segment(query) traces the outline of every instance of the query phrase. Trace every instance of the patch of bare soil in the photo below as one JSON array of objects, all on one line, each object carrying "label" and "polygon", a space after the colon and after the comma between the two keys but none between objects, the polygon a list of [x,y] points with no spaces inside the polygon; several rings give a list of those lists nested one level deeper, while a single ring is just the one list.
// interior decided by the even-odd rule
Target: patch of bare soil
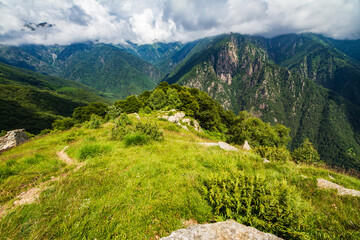
[{"label": "patch of bare soil", "polygon": [[[64,173],[56,177],[53,177],[48,181],[41,183],[36,187],[31,188],[15,197],[16,200],[14,201],[12,205],[7,204],[3,205],[0,209],[0,218],[5,215],[9,211],[18,206],[24,205],[26,204],[30,204],[36,201],[39,197],[41,192],[47,189],[49,183],[60,180],[60,178],[65,178],[68,174],[69,173]],[[68,147],[67,145],[65,148],[60,151],[56,153],[60,160],[64,162],[68,165],[72,165],[76,163],[77,163],[77,161],[69,157],[65,151]],[[76,168],[73,170],[74,172],[80,169],[83,165],[82,162],[81,164],[77,164]]]}]

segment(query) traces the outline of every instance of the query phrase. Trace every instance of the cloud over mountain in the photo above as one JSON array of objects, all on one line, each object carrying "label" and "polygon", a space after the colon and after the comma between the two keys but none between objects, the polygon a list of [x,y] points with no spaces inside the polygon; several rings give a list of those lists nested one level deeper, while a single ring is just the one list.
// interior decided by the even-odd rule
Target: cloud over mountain
[{"label": "cloud over mountain", "polygon": [[[50,0],[46,1],[26,0],[1,0],[0,5],[0,43],[9,44],[33,43],[38,44],[64,44],[86,40],[117,43],[129,40],[140,43],[147,43],[155,41],[188,41],[207,36],[228,32],[237,32],[245,34],[257,34],[269,37],[286,33],[314,32],[335,38],[348,39],[360,39],[360,0],[301,0],[297,1],[277,0],[182,0],[125,0],[121,1],[111,0]],[[24,24],[32,24],[36,25],[45,22],[55,25],[50,28],[37,28],[33,31],[24,31]]]}]

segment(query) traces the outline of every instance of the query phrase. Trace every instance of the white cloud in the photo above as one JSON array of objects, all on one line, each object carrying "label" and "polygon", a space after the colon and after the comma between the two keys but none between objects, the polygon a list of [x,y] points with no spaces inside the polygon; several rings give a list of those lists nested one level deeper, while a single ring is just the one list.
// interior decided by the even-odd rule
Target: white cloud
[{"label": "white cloud", "polygon": [[[279,34],[309,32],[320,33],[330,37],[356,39],[360,38],[360,0],[227,0],[121,0],[46,0],[42,1],[32,0],[0,0],[0,43],[9,44],[35,43],[40,44],[64,44],[85,40],[117,43],[129,40],[140,43],[149,43],[155,41],[188,41],[207,36],[230,32],[239,32],[245,34],[257,34],[271,37]],[[49,28],[39,28],[35,31],[23,31],[25,23],[36,23],[47,22],[56,26]]]}]

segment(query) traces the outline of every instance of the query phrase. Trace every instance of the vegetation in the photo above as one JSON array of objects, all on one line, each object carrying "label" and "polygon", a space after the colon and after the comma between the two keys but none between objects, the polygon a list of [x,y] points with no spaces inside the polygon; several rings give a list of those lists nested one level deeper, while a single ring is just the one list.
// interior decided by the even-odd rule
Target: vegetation
[{"label": "vegetation", "polygon": [[[15,196],[28,189],[48,180],[53,176],[60,176],[60,181],[47,182],[43,186],[43,190],[37,202],[12,209],[0,218],[0,231],[3,238],[20,238],[24,239],[49,238],[75,239],[80,238],[102,239],[111,238],[134,239],[149,239],[167,236],[173,231],[184,227],[184,220],[192,220],[200,223],[219,221],[232,218],[242,223],[256,227],[263,231],[270,232],[287,239],[332,239],[336,238],[355,239],[360,238],[359,217],[360,200],[355,197],[337,195],[335,191],[319,189],[316,185],[316,178],[324,178],[348,188],[360,190],[360,180],[309,164],[296,164],[292,161],[264,163],[260,155],[249,152],[226,152],[216,147],[207,148],[197,143],[210,141],[180,127],[179,131],[165,130],[174,124],[157,118],[156,114],[140,114],[141,121],[137,120],[133,114],[123,114],[114,122],[110,122],[97,129],[88,129],[83,126],[39,137],[0,155],[0,186],[3,190],[0,201],[1,206],[11,204]],[[75,160],[82,161],[82,165],[65,166],[56,156],[55,152],[68,145],[67,152]],[[109,139],[113,126],[123,126],[128,132],[126,141]],[[166,141],[150,141],[143,145],[143,135]]]},{"label": "vegetation", "polygon": [[292,152],[292,157],[295,162],[304,162],[313,163],[318,162],[320,161],[320,157],[318,153],[314,148],[311,142],[307,139],[306,138],[299,148],[295,149],[293,153]]}]

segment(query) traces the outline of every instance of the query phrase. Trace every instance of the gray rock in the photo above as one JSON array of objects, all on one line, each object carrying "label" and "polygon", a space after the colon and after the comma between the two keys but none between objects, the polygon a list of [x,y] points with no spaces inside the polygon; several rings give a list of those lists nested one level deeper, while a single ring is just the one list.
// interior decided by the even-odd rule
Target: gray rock
[{"label": "gray rock", "polygon": [[245,140],[244,144],[242,146],[243,149],[248,151],[252,149],[251,148],[247,140]]},{"label": "gray rock", "polygon": [[328,189],[336,189],[338,193],[338,195],[350,195],[356,197],[360,197],[360,191],[356,191],[358,190],[344,188],[344,187],[326,180],[324,179],[319,178],[318,180],[317,178],[317,185],[319,188]]},{"label": "gray rock", "polygon": [[270,161],[268,159],[264,158],[263,159],[263,163],[270,163]]},{"label": "gray rock", "polygon": [[0,152],[17,146],[28,140],[29,140],[29,138],[27,134],[25,133],[25,129],[15,129],[17,130],[8,131],[6,135],[0,138]]},{"label": "gray rock", "polygon": [[185,117],[185,113],[183,112],[176,112],[174,115],[170,116],[169,116],[167,120],[171,122],[175,122],[174,123],[178,122],[184,118]]},{"label": "gray rock", "polygon": [[239,151],[238,149],[232,146],[225,142],[218,142],[219,147],[224,150],[229,151]]},{"label": "gray rock", "polygon": [[248,227],[233,220],[227,220],[227,221],[210,224],[201,224],[189,227],[185,229],[181,229],[173,232],[170,236],[162,238],[160,239],[167,240],[195,240],[193,239],[202,240],[281,240],[277,236],[268,233],[264,233],[252,227]]}]

